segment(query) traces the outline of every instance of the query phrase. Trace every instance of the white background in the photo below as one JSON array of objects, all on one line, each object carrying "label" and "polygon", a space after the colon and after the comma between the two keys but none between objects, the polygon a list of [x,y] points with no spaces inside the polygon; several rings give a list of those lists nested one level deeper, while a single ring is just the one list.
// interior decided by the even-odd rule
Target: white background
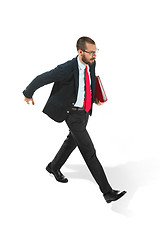
[{"label": "white background", "polygon": [[[159,191],[160,153],[159,149],[160,139],[159,89],[160,71],[160,9],[158,0],[142,0],[82,1],[26,0],[16,1],[1,1],[0,12],[1,36],[0,42],[1,76],[1,162],[0,170],[1,196],[0,201],[1,235],[3,240],[54,239],[80,240],[85,239],[155,239],[159,239],[159,219],[160,209],[159,205],[160,197]],[[96,72],[101,78],[109,100],[102,107],[94,106],[93,115],[90,119],[88,129],[97,151],[97,155],[103,166],[113,188],[127,191],[126,195],[116,203],[107,204],[89,172],[77,148],[71,155],[62,171],[69,180],[68,184],[61,184],[47,174],[45,167],[52,160],[68,133],[66,123],[56,123],[43,114],[42,110],[49,96],[53,84],[51,84],[40,89],[34,94],[35,106],[27,105],[24,101],[22,92],[33,78],[76,56],[76,40],[85,34],[95,40],[99,49]]]}]

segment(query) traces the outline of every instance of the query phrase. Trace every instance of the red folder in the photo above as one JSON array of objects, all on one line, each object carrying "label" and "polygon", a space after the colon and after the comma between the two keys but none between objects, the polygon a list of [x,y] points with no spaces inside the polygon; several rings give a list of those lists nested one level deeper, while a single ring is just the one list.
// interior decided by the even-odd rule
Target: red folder
[{"label": "red folder", "polygon": [[99,76],[96,76],[96,80],[95,93],[94,98],[98,99],[101,103],[102,101],[102,103],[107,101],[108,100],[105,92],[101,81]]}]

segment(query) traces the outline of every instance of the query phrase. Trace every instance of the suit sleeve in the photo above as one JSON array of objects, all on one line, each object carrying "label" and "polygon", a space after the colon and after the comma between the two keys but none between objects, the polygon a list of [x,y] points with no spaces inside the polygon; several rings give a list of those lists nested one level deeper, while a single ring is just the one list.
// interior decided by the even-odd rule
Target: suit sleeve
[{"label": "suit sleeve", "polygon": [[50,71],[44,73],[36,77],[26,88],[23,92],[24,96],[27,98],[32,98],[33,95],[35,91],[39,88],[43,86],[51,83],[60,81],[65,80],[66,73],[66,69],[64,64],[60,65],[59,65],[54,69]]}]

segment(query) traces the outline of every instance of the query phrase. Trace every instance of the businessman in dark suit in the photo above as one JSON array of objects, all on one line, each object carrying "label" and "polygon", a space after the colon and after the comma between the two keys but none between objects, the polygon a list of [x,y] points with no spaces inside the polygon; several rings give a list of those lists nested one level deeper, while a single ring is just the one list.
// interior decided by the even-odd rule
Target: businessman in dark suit
[{"label": "businessman in dark suit", "polygon": [[57,181],[65,183],[69,180],[59,171],[74,149],[78,147],[93,177],[97,183],[107,203],[117,200],[123,196],[126,192],[125,191],[121,192],[117,190],[113,190],[110,185],[103,169],[96,155],[95,149],[91,139],[86,129],[89,117],[92,115],[92,109],[94,101],[97,105],[102,105],[98,100],[94,98],[96,80],[95,71],[95,62],[97,50],[95,42],[90,37],[82,37],[78,39],[76,47],[78,52],[78,56],[67,62],[58,66],[54,69],[38,76],[31,82],[23,92],[27,105],[31,101],[34,105],[33,94],[39,88],[50,83],[54,83],[50,96],[43,110],[44,113],[57,122],[65,121],[69,129],[69,134],[56,155],[52,162],[49,163],[46,169],[49,173],[53,174]]}]

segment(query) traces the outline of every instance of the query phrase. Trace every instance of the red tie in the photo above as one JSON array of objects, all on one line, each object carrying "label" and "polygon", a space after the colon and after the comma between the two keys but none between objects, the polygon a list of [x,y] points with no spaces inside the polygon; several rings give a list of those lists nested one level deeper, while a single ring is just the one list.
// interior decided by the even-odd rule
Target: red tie
[{"label": "red tie", "polygon": [[85,96],[83,108],[84,108],[87,113],[91,108],[91,96],[90,83],[89,76],[87,68],[87,67],[86,65],[85,72],[85,77],[86,83],[85,92]]}]

